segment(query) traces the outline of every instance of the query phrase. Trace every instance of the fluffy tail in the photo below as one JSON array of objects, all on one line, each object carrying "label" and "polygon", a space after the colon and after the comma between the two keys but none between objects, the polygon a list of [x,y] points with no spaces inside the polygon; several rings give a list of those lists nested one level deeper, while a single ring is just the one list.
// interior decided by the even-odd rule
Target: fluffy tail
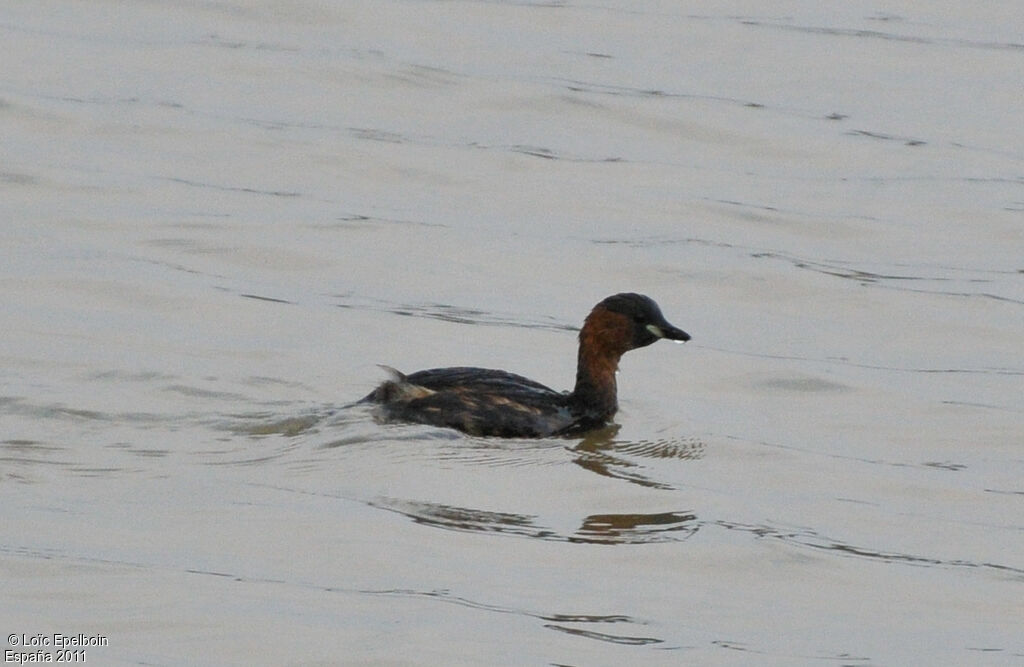
[{"label": "fluffy tail", "polygon": [[407,376],[395,369],[389,366],[378,364],[387,374],[390,378],[383,382],[375,389],[357,403],[388,403],[397,401],[402,402],[424,397],[434,393],[432,390],[409,382]]}]

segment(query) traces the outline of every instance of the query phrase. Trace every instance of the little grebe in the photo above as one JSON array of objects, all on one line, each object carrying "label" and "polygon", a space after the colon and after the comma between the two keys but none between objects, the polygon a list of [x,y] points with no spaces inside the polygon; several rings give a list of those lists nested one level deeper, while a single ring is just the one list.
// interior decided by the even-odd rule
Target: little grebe
[{"label": "little grebe", "polygon": [[404,375],[393,369],[387,369],[392,376],[360,401],[380,404],[378,414],[385,419],[421,423],[457,429],[472,435],[529,438],[577,434],[606,425],[617,411],[616,374],[620,357],[628,351],[649,345],[663,338],[680,342],[689,340],[691,336],[667,322],[656,303],[646,295],[622,293],[607,297],[593,308],[579,333],[578,363],[575,387],[572,392],[558,392],[524,377],[503,371],[470,367],[459,367],[430,369]]}]

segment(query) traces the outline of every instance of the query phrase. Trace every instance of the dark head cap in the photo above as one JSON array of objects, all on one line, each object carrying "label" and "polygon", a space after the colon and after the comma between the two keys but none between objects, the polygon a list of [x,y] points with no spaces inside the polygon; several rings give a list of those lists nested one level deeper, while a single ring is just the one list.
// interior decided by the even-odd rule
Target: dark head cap
[{"label": "dark head cap", "polygon": [[633,330],[633,348],[647,346],[662,338],[681,342],[690,340],[690,335],[667,322],[656,302],[648,296],[634,293],[621,293],[606,298],[594,308],[603,308],[611,312],[625,316],[631,322]]}]

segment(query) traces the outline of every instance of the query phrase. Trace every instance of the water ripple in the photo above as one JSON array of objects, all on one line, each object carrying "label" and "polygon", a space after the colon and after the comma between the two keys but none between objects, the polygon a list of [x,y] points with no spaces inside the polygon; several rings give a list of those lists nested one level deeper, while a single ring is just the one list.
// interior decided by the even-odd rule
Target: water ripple
[{"label": "water ripple", "polygon": [[775,539],[796,546],[825,551],[841,555],[889,563],[896,563],[914,566],[964,568],[986,570],[1009,576],[1016,580],[1024,582],[1024,568],[990,562],[979,562],[962,559],[947,559],[903,553],[859,546],[828,537],[809,527],[795,527],[787,528],[764,524],[743,524],[717,519],[710,524],[732,531],[738,531],[750,533],[761,539]]},{"label": "water ripple", "polygon": [[334,295],[342,302],[335,304],[341,308],[384,312],[407,317],[419,317],[463,324],[541,329],[563,331],[578,331],[578,327],[558,322],[553,317],[528,319],[518,315],[503,313],[457,305],[440,303],[398,303],[379,299],[357,298],[347,294]]}]

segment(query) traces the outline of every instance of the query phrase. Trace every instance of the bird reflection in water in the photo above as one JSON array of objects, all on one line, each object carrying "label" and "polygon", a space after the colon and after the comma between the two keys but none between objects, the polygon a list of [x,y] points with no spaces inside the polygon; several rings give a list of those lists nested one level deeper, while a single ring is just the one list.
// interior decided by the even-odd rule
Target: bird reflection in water
[{"label": "bird reflection in water", "polygon": [[564,534],[539,524],[536,516],[515,513],[497,512],[419,501],[390,498],[378,498],[369,505],[401,514],[420,524],[455,531],[511,534],[545,540],[575,543],[608,544],[635,544],[684,540],[698,529],[697,517],[689,511],[646,514],[635,513],[623,514],[594,514],[584,518],[579,529],[571,534]]},{"label": "bird reflection in water", "polygon": [[583,468],[602,476],[626,481],[650,488],[669,490],[675,488],[670,485],[650,478],[641,472],[645,467],[628,457],[637,457],[661,459],[698,459],[704,456],[704,443],[696,439],[637,440],[633,441],[616,440],[620,425],[614,424],[602,429],[591,432],[570,451],[576,454],[573,462]]}]

